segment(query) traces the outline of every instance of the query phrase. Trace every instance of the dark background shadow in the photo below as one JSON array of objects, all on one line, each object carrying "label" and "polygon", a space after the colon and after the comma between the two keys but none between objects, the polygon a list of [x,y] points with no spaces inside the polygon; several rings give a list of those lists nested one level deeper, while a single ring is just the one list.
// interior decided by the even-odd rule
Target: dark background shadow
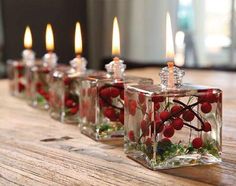
[{"label": "dark background shadow", "polygon": [[23,40],[25,28],[28,24],[30,26],[33,38],[33,50],[37,52],[37,57],[41,58],[46,51],[45,46],[45,32],[47,23],[51,23],[53,28],[54,33],[55,47],[55,51],[59,57],[59,63],[66,63],[73,58],[74,54],[74,43],[75,22],[80,21],[82,29],[83,45],[83,55],[87,57],[87,31],[86,18],[86,0],[64,0],[1,0],[1,4],[3,23],[4,45],[2,46],[3,50],[3,61],[6,61],[6,59],[16,59],[21,57],[21,53],[23,49]]}]

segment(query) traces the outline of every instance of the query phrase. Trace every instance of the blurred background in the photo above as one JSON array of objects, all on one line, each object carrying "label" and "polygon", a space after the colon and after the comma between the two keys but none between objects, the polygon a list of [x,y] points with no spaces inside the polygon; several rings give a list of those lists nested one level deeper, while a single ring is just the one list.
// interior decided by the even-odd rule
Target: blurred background
[{"label": "blurred background", "polygon": [[236,70],[236,59],[235,55],[236,43],[236,33],[235,0],[0,0],[0,77],[5,77],[5,67],[7,59],[20,59],[23,48],[23,40],[25,28],[28,24],[31,29],[33,37],[33,49],[36,53],[38,58],[41,58],[45,52],[45,31],[47,23],[51,23],[53,27],[55,43],[55,51],[59,57],[59,63],[68,63],[74,56],[74,31],[76,21],[80,21],[82,27],[83,49],[83,55],[88,59],[90,68],[103,69],[105,63],[107,63],[111,58],[112,23],[114,16],[118,17],[121,35],[121,56],[126,62],[129,68],[151,66],[161,66],[165,64],[165,20],[166,12],[169,11],[171,16],[173,32],[175,40],[176,65],[188,68],[231,70]]}]

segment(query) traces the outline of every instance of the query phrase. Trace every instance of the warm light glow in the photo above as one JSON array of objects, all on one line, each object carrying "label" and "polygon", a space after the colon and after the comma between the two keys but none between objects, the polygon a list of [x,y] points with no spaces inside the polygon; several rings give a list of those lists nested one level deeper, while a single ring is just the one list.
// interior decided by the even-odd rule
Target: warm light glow
[{"label": "warm light glow", "polygon": [[174,59],[174,49],[173,36],[171,24],[171,21],[169,13],[167,11],[166,20],[166,58],[169,59]]},{"label": "warm light glow", "polygon": [[46,31],[46,47],[47,51],[53,51],[54,49],[54,40],[52,28],[51,24],[47,24]]},{"label": "warm light glow", "polygon": [[184,50],[185,52],[185,42],[184,44],[185,33],[181,31],[179,31],[176,33],[175,40],[175,44],[176,48],[175,57],[174,62],[175,60],[175,65],[181,67],[179,66],[183,66],[185,61]]},{"label": "warm light glow", "polygon": [[80,23],[78,22],[76,24],[75,35],[74,42],[75,52],[78,56],[79,55],[82,53],[82,41],[81,30]]},{"label": "warm light glow", "polygon": [[115,17],[113,23],[113,28],[112,43],[112,55],[120,55],[120,36],[119,27],[117,19],[117,17]]},{"label": "warm light glow", "polygon": [[31,31],[29,26],[27,26],[25,31],[24,38],[24,47],[28,49],[32,48],[32,38]]}]

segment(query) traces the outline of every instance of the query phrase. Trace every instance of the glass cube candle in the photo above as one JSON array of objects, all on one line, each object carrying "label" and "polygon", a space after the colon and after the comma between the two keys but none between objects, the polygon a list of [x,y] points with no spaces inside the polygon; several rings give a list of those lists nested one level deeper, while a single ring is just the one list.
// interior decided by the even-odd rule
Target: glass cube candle
[{"label": "glass cube candle", "polygon": [[133,82],[144,84],[152,84],[153,82],[151,79],[138,77],[133,77],[125,76],[124,73],[126,65],[121,60],[113,61],[106,65],[107,73],[105,76],[99,76],[91,75],[85,79],[81,82],[80,95],[80,128],[82,133],[96,140],[100,140],[123,139],[124,133],[124,88],[125,84]]},{"label": "glass cube candle", "polygon": [[31,82],[30,91],[31,96],[30,99],[30,105],[37,108],[46,110],[49,109],[49,101],[50,95],[49,97],[50,79],[50,73],[56,68],[57,62],[57,57],[55,53],[46,53],[41,63],[38,63],[32,66],[30,70],[31,70],[30,75]]},{"label": "glass cube candle", "polygon": [[[166,169],[178,167],[217,163],[221,162],[222,130],[222,91],[216,88],[207,87],[188,84],[182,84],[182,78],[185,72],[174,66],[172,78],[168,68],[166,66],[161,72],[161,85],[133,85],[127,86],[125,93],[125,151],[130,158],[153,170],[162,169]],[[171,84],[175,86],[168,86]]]},{"label": "glass cube candle", "polygon": [[22,53],[22,60],[16,61],[18,60],[8,60],[7,63],[8,76],[10,81],[10,93],[15,96],[24,98],[29,96],[28,95],[27,92],[28,92],[30,84],[29,79],[29,74],[31,66],[35,63],[35,54],[32,50],[28,49],[24,49]]},{"label": "glass cube candle", "polygon": [[80,57],[76,57],[70,62],[70,66],[64,67],[58,67],[53,73],[51,77],[50,86],[50,113],[51,117],[64,123],[78,124],[79,118],[79,94],[80,96],[79,86],[81,79],[86,76],[90,73],[92,73],[92,71],[90,70],[86,70],[86,66],[87,62],[84,58]]},{"label": "glass cube candle", "polygon": [[25,64],[23,61],[9,60],[7,62],[7,67],[9,82],[9,86],[11,95],[18,97],[22,97],[22,99],[25,95],[26,86],[25,71]]}]

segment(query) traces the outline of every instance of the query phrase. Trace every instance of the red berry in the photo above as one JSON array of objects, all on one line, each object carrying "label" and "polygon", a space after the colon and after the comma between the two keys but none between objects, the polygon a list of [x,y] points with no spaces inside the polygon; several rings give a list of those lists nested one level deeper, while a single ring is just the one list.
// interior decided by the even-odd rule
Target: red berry
[{"label": "red berry", "polygon": [[160,109],[160,106],[159,102],[155,102],[154,105],[154,110],[157,111]]},{"label": "red berry", "polygon": [[102,88],[100,91],[100,96],[106,98],[106,97],[110,97],[110,92],[109,88]]},{"label": "red berry", "polygon": [[189,122],[193,120],[194,118],[194,114],[189,110],[188,110],[184,112],[182,117],[184,117],[182,118],[186,121],[190,121]]},{"label": "red berry", "polygon": [[165,101],[165,98],[162,96],[158,95],[154,95],[152,98],[152,101],[155,102],[161,102]]},{"label": "red berry", "polygon": [[69,99],[67,99],[65,104],[67,108],[68,107],[72,107],[76,105],[75,104],[73,100]]},{"label": "red berry", "polygon": [[42,89],[38,89],[37,92],[42,95],[44,95],[46,92]]},{"label": "red berry", "polygon": [[124,112],[122,111],[121,110],[119,116],[119,120],[123,125],[124,123]]},{"label": "red berry", "polygon": [[172,123],[173,126],[175,130],[181,130],[183,126],[183,120],[180,118],[175,118]]},{"label": "red berry", "polygon": [[129,103],[129,107],[128,105],[129,111],[129,113],[134,116],[136,112],[137,104],[135,100],[130,100]]},{"label": "red berry", "polygon": [[132,130],[131,129],[128,133],[128,137],[130,141],[135,141],[134,131]]},{"label": "red berry", "polygon": [[201,138],[200,137],[196,137],[198,138],[193,139],[192,144],[193,148],[199,149],[200,148],[203,146],[203,142]]},{"label": "red berry", "polygon": [[207,100],[210,104],[211,103],[217,102],[217,95],[212,92],[212,90],[208,91],[207,98]]},{"label": "red berry", "polygon": [[175,131],[174,130],[173,126],[171,125],[167,125],[169,126],[165,126],[163,134],[165,137],[170,138],[173,136]]},{"label": "red berry", "polygon": [[201,111],[204,113],[208,113],[211,112],[212,108],[211,104],[207,102],[203,102],[205,103],[202,103],[201,107]]},{"label": "red berry", "polygon": [[44,95],[43,95],[46,100],[49,101],[50,96],[49,93],[45,92]]},{"label": "red berry", "polygon": [[124,99],[124,90],[121,90],[120,93],[120,97],[123,101]]},{"label": "red berry", "polygon": [[205,122],[203,126],[203,130],[204,132],[208,132],[211,131],[211,124],[209,122]]},{"label": "red berry", "polygon": [[170,116],[170,112],[166,111],[162,111],[160,114],[160,117],[162,121],[166,121],[169,117]]},{"label": "red berry", "polygon": [[78,111],[78,107],[73,107],[75,108],[71,108],[70,111],[71,114],[76,114]]},{"label": "red berry", "polygon": [[143,104],[145,101],[145,97],[144,93],[140,92],[142,93],[139,93],[138,98],[140,104]]},{"label": "red berry", "polygon": [[179,117],[182,113],[183,112],[179,112],[183,109],[183,107],[178,105],[175,105],[171,108],[171,112],[173,116]]},{"label": "red berry", "polygon": [[207,102],[212,103],[217,102],[218,99],[216,94],[213,93],[213,90],[208,90],[201,93],[203,94],[199,96],[198,101],[202,103],[203,102]]},{"label": "red berry", "polygon": [[24,66],[19,64],[19,65],[16,66],[17,70],[19,70],[19,71],[24,69]]},{"label": "red berry", "polygon": [[69,77],[65,77],[64,79],[64,83],[65,85],[69,85],[70,83],[70,78]]},{"label": "red berry", "polygon": [[37,82],[36,85],[36,89],[38,90],[42,88],[43,84],[41,82]]},{"label": "red berry", "polygon": [[110,87],[110,96],[113,98],[115,98],[120,95],[120,90],[119,89],[114,87]]},{"label": "red berry", "polygon": [[151,138],[147,138],[145,142],[146,145],[148,146],[153,144],[153,142]]},{"label": "red berry", "polygon": [[18,84],[18,91],[21,92],[25,90],[25,85],[20,82]]},{"label": "red berry", "polygon": [[112,121],[116,121],[116,119],[117,119],[115,110],[113,108],[109,107],[110,108],[105,108],[103,112],[104,116],[108,118]]}]

